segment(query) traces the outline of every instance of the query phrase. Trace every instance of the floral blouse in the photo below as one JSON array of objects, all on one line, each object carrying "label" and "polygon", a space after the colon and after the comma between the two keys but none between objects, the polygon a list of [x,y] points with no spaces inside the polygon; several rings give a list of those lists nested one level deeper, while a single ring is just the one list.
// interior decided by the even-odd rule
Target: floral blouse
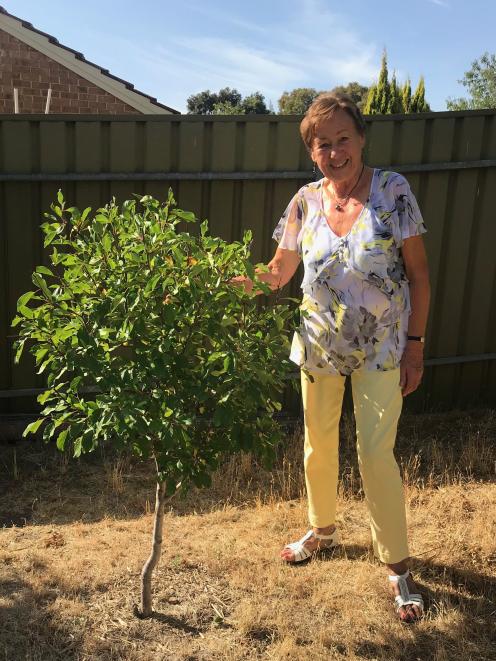
[{"label": "floral blouse", "polygon": [[398,368],[406,342],[410,306],[408,282],[400,249],[405,239],[424,233],[426,229],[416,201],[405,178],[398,173],[374,169],[368,200],[348,233],[339,238],[329,226],[324,215],[322,193],[324,179],[303,186],[293,198],[272,235],[281,248],[297,251],[302,258],[304,266],[303,293],[300,330],[294,335],[290,358],[302,368],[333,374],[348,375],[359,369],[386,371]]}]

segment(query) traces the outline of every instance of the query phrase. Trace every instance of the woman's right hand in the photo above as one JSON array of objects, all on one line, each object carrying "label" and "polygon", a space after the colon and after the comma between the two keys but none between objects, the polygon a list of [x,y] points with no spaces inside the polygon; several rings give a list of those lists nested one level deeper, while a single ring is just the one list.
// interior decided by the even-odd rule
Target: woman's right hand
[{"label": "woman's right hand", "polygon": [[251,293],[253,286],[253,281],[246,276],[235,276],[229,280],[229,284],[236,286],[243,287],[246,293]]}]

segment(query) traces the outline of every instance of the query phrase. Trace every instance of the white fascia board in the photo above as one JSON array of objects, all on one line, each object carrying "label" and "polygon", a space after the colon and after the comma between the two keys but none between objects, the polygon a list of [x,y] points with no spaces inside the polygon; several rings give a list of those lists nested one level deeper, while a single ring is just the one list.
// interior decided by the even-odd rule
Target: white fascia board
[{"label": "white fascia board", "polygon": [[171,114],[170,112],[154,104],[146,97],[127,89],[124,84],[107,76],[99,71],[96,67],[77,59],[74,54],[64,48],[51,43],[46,37],[22,26],[21,22],[11,17],[0,13],[0,28],[65,67],[134,108],[144,114]]}]

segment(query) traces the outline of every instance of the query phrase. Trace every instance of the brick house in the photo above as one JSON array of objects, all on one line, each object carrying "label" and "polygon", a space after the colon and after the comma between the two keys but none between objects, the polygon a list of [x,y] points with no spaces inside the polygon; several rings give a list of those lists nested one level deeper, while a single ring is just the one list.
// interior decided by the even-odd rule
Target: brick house
[{"label": "brick house", "polygon": [[0,113],[45,113],[49,96],[49,113],[97,114],[179,114],[176,110],[160,103],[154,98],[135,89],[131,83],[114,76],[108,71],[85,59],[82,54],[61,44],[52,36],[36,29],[29,23],[12,15],[0,6]]}]

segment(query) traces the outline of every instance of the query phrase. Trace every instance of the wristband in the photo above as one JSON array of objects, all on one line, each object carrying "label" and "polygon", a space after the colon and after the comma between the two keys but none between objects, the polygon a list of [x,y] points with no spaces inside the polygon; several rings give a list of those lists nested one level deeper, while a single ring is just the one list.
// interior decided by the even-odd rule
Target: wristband
[{"label": "wristband", "polygon": [[424,336],[420,336],[408,335],[407,338],[407,340],[415,341],[423,343],[425,342],[425,338]]}]

